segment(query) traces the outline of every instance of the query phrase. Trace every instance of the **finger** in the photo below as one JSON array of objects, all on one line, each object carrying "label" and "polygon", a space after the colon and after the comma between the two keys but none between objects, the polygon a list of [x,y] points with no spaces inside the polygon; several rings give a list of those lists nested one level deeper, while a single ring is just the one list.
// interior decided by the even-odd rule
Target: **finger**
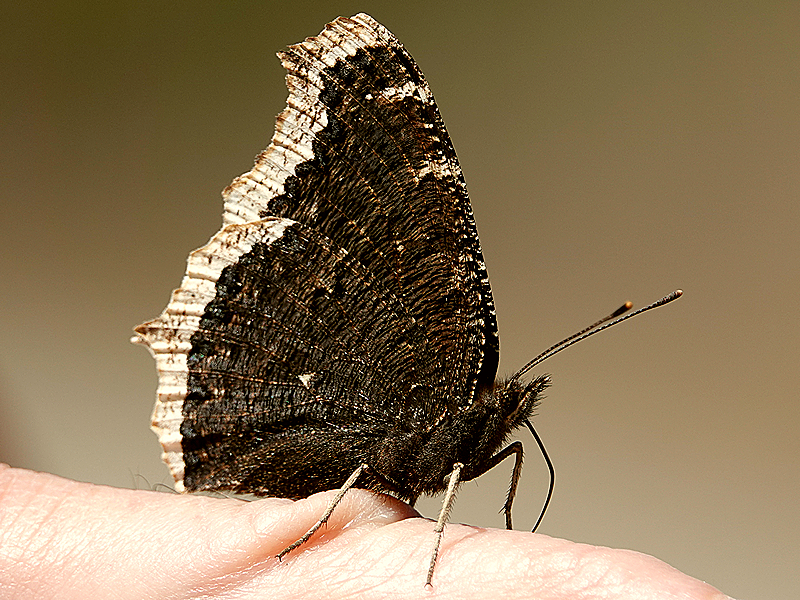
[{"label": "finger", "polygon": [[282,589],[291,597],[397,597],[410,598],[465,597],[488,600],[522,598],[662,600],[666,598],[705,600],[722,600],[726,597],[714,588],[682,573],[655,558],[635,552],[584,545],[537,534],[452,524],[447,526],[431,589],[426,589],[424,584],[433,543],[433,520],[412,518],[369,529],[356,527],[349,536],[339,536],[318,549],[300,553],[285,565],[262,574],[261,589]]},{"label": "finger", "polygon": [[424,580],[433,540],[433,521],[414,517],[414,509],[392,498],[360,490],[349,491],[324,528],[280,563],[273,556],[316,521],[333,491],[295,502],[275,498],[246,503],[234,500],[117,489],[69,481],[52,475],[0,467],[0,589],[10,590],[8,597],[221,598],[261,598],[272,595],[290,598],[386,597],[423,598],[460,595],[475,598],[647,598],[723,599],[721,593],[651,557],[632,552],[589,546],[529,533],[478,528],[452,524],[447,526],[432,590],[425,590]]}]

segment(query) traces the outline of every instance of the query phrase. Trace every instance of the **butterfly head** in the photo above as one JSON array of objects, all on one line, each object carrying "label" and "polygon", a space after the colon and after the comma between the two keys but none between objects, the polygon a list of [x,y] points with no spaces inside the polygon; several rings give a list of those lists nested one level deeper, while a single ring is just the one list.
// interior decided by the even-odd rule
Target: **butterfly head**
[{"label": "butterfly head", "polygon": [[550,375],[540,375],[525,385],[515,376],[507,380],[498,382],[495,387],[495,396],[501,406],[501,412],[505,417],[510,431],[522,425],[531,417],[543,396],[543,391],[551,385]]}]

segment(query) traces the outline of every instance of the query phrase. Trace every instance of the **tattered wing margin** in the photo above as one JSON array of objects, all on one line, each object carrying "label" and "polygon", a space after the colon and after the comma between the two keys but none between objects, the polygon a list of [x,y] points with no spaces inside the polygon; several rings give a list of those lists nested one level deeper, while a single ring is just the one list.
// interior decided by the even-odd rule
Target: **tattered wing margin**
[{"label": "tattered wing margin", "polygon": [[223,192],[224,205],[223,228],[203,247],[191,253],[187,261],[187,271],[180,288],[174,291],[166,309],[158,318],[137,327],[133,342],[146,344],[155,358],[159,379],[157,398],[152,417],[152,426],[163,448],[163,458],[176,482],[176,491],[183,492],[184,466],[180,428],[183,420],[182,410],[187,391],[188,372],[187,358],[191,348],[191,337],[198,327],[206,306],[216,296],[216,283],[224,267],[235,262],[258,241],[269,244],[282,236],[284,229],[295,222],[287,219],[269,218],[259,221],[273,198],[284,193],[284,183],[298,164],[313,158],[313,139],[328,124],[324,104],[318,100],[322,86],[320,72],[344,56],[354,56],[360,48],[399,43],[390,32],[368,15],[362,13],[351,18],[341,17],[328,24],[320,34],[290,47],[295,53],[278,53],[287,72],[286,82],[289,93],[286,109],[276,118],[275,132],[268,148],[259,155],[252,170],[235,179]]},{"label": "tattered wing margin", "polygon": [[155,358],[159,379],[157,397],[152,416],[152,428],[158,437],[163,449],[162,457],[176,482],[175,489],[180,492],[185,491],[183,486],[184,466],[180,428],[183,420],[182,409],[187,393],[188,370],[187,359],[192,346],[191,337],[197,331],[206,307],[216,296],[216,284],[224,268],[235,263],[257,243],[268,245],[281,238],[286,228],[296,223],[292,220],[272,217],[260,221],[224,227],[203,247],[191,253],[187,261],[187,270],[179,289],[175,290],[167,307],[159,317],[134,329],[137,335],[132,338],[133,343],[145,343]]},{"label": "tattered wing margin", "polygon": [[351,18],[340,17],[328,24],[319,35],[289,47],[288,51],[277,54],[287,72],[286,83],[289,93],[286,107],[277,117],[274,135],[269,146],[257,157],[252,170],[236,178],[223,192],[224,205],[223,224],[255,221],[265,214],[271,199],[284,193],[284,183],[298,164],[314,158],[312,143],[315,137],[328,123],[325,106],[318,98],[324,86],[321,77],[322,70],[333,65],[342,58],[354,56],[359,49],[380,46],[401,46],[393,34],[367,14],[361,13]]}]

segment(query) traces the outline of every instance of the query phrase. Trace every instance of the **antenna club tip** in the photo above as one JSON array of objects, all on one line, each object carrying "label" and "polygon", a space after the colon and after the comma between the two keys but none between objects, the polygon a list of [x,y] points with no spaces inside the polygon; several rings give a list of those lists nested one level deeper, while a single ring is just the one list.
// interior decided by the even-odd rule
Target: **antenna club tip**
[{"label": "antenna club tip", "polygon": [[[627,301],[610,315],[605,319],[602,322],[609,319],[615,318],[623,314],[628,311],[633,307],[633,302]],[[599,325],[600,323],[596,324]]]},{"label": "antenna club tip", "polygon": [[679,289],[674,292],[676,297],[679,297],[683,295],[683,290]]}]

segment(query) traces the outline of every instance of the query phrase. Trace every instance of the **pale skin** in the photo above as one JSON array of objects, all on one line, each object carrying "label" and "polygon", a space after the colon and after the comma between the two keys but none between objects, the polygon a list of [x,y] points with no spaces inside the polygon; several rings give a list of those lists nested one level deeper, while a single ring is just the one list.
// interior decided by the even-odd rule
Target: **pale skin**
[{"label": "pale skin", "polygon": [[431,589],[424,585],[433,538],[433,521],[421,518],[410,506],[392,498],[357,489],[349,490],[327,524],[305,545],[279,561],[274,556],[302,535],[324,511],[333,492],[320,493],[301,501],[267,499],[254,502],[99,486],[0,465],[0,598],[100,598],[148,600],[284,598],[447,598],[529,599],[724,600],[728,596],[654,558],[634,552],[578,544],[538,534],[449,524],[446,530]]}]

